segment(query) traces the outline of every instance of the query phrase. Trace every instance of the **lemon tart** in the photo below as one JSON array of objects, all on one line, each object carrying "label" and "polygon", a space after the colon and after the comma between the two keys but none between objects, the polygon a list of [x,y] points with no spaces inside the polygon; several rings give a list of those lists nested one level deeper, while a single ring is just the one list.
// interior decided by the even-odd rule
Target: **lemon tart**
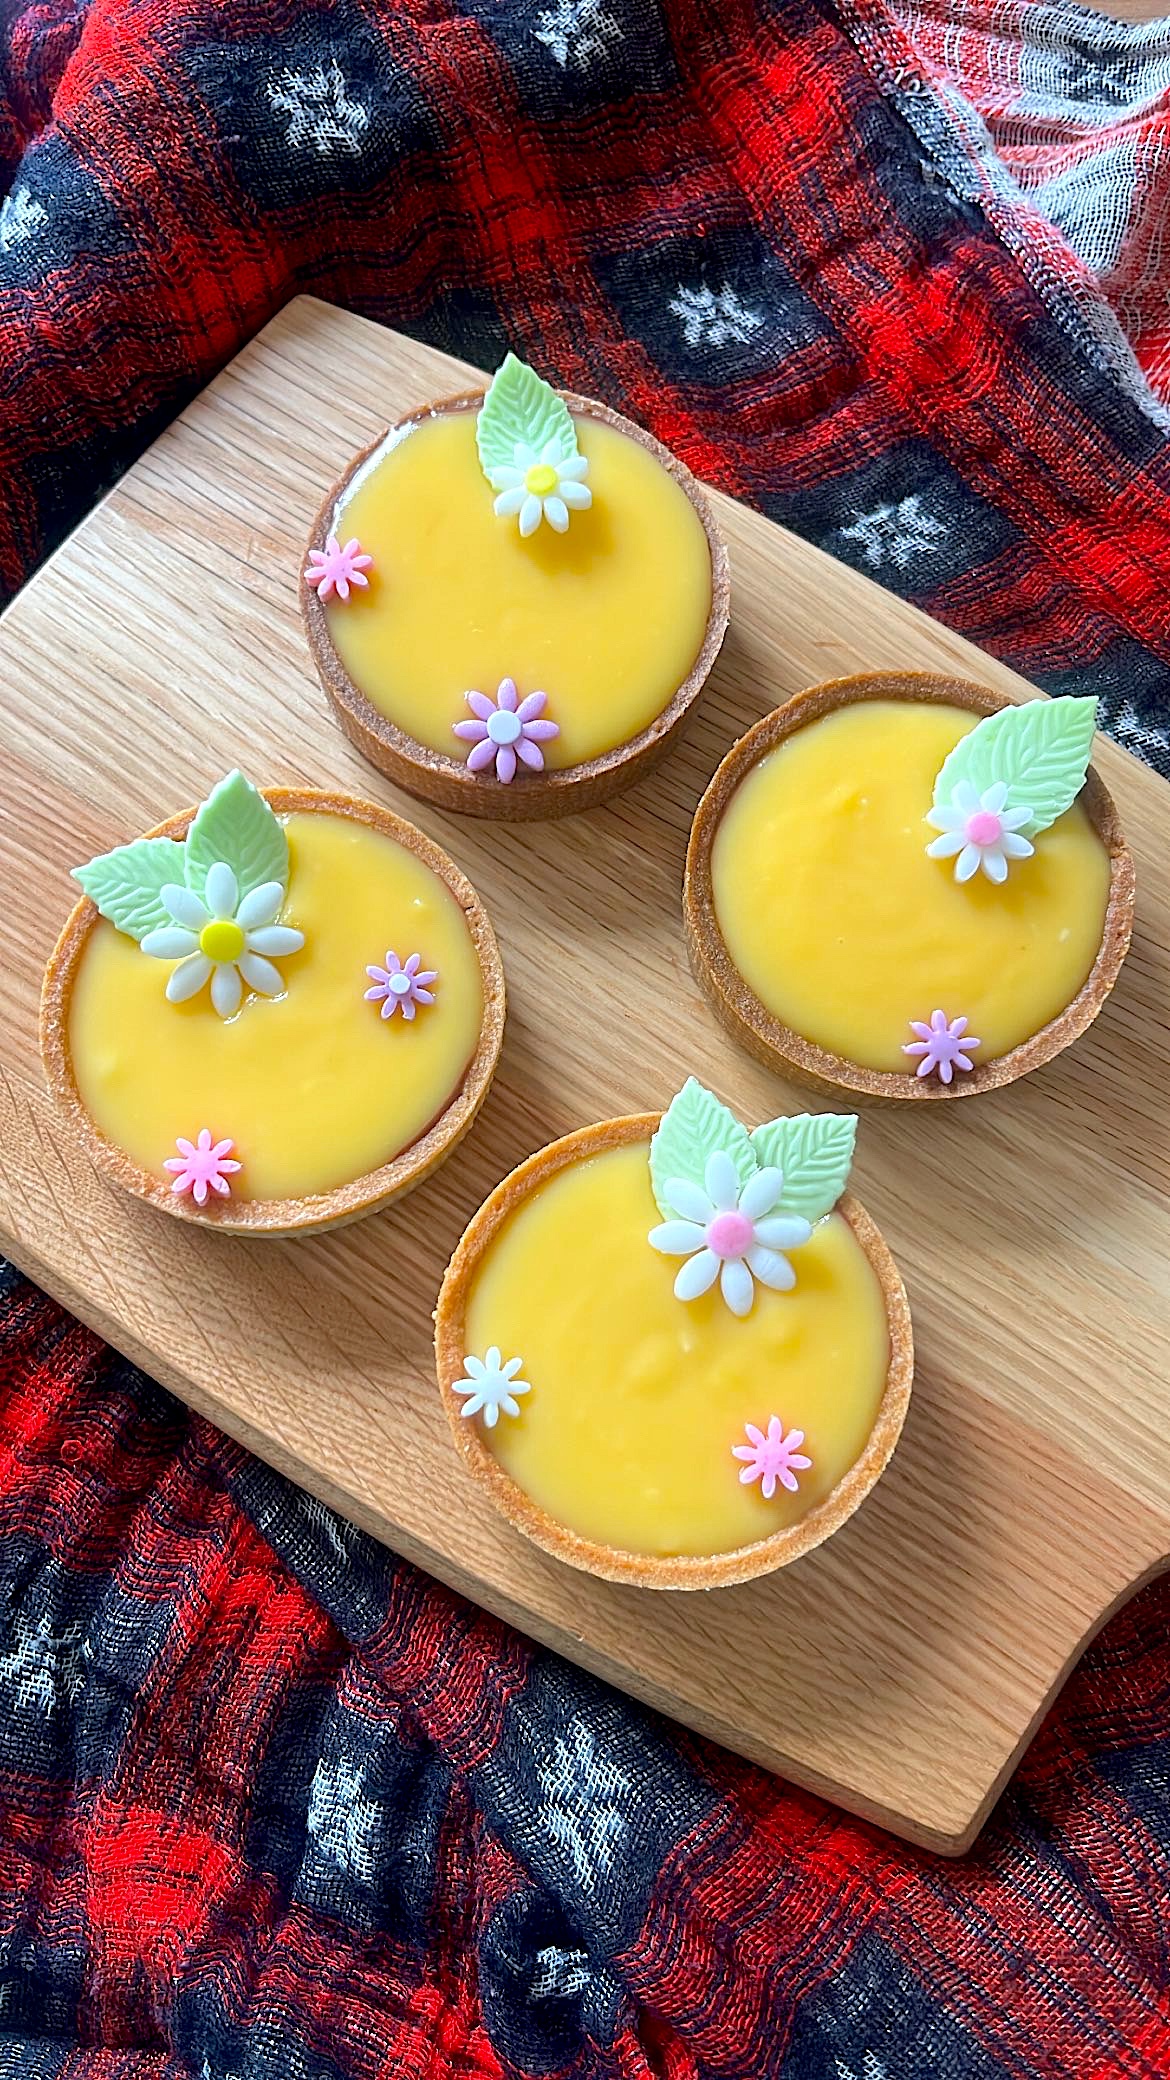
[{"label": "lemon tart", "polygon": [[718,652],[728,618],[728,565],[709,501],[686,468],[649,434],[603,405],[553,389],[510,355],[486,390],[425,405],[399,421],[354,460],[327,495],[315,522],[301,574],[301,602],[314,664],[344,731],[379,770],[409,791],[445,808],[512,820],[561,815],[602,801],[647,772],[682,728]]},{"label": "lemon tart", "polygon": [[707,1588],[742,1581],[798,1559],[840,1527],[868,1493],[894,1451],[910,1395],[913,1366],[910,1314],[898,1270],[874,1223],[845,1189],[857,1121],[847,1114],[775,1119],[750,1134],[726,1107],[692,1078],[665,1112],[617,1119],[583,1129],[534,1155],[496,1189],[470,1223],[447,1270],[436,1310],[436,1372],[455,1443],[469,1471],[511,1523],[556,1557],[604,1578],[661,1589]]},{"label": "lemon tart", "polygon": [[1134,868],[1111,796],[1089,763],[1097,708],[1092,698],[1037,699],[1016,705],[975,683],[926,674],[868,674],[813,687],[755,725],[724,759],[697,808],[688,850],[684,897],[685,928],[695,974],[727,1028],[758,1058],[829,1093],[908,1100],[952,1099],[995,1089],[1046,1063],[1090,1025],[1114,984],[1130,940],[1134,902]]},{"label": "lemon tart", "polygon": [[261,791],[233,772],[199,806],[76,870],[85,894],[70,916],[47,966],[42,999],[42,1051],[50,1087],[95,1165],[116,1182],[168,1213],[241,1233],[289,1233],[322,1228],[372,1212],[429,1175],[467,1131],[489,1088],[502,1038],[505,993],[498,950],[487,914],[467,879],[433,841],[381,807],[341,795],[285,789]]}]

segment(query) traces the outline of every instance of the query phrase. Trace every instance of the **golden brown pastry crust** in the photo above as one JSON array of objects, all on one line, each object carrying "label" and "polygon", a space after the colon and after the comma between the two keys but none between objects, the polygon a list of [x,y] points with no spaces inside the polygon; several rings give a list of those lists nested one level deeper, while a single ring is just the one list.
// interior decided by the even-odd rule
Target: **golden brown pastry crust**
[{"label": "golden brown pastry crust", "polygon": [[529,1195],[563,1167],[607,1150],[650,1138],[660,1123],[658,1113],[619,1118],[581,1129],[535,1153],[499,1184],[469,1223],[448,1266],[435,1310],[437,1379],[454,1440],[469,1471],[508,1520],[542,1548],[570,1564],[607,1580],[656,1589],[703,1589],[739,1583],[783,1566],[819,1545],[856,1510],[883,1471],[896,1446],[908,1406],[913,1378],[913,1344],[909,1307],[903,1283],[886,1243],[862,1206],[847,1193],[836,1205],[861,1245],[881,1284],[889,1333],[890,1354],[886,1385],[871,1434],[863,1453],[832,1492],[800,1522],[746,1546],[710,1556],[655,1556],[624,1551],[580,1536],[554,1520],[521,1489],[487,1448],[477,1421],[465,1418],[453,1384],[464,1376],[465,1322],[470,1291],[480,1260],[507,1219]]},{"label": "golden brown pastry crust", "polygon": [[[363,1217],[405,1193],[433,1173],[469,1130],[490,1086],[503,1039],[505,996],[503,969],[491,921],[474,888],[445,852],[419,830],[380,805],[337,793],[270,787],[261,792],[278,815],[323,813],[346,816],[371,827],[408,849],[444,881],[463,911],[479,958],[484,994],[484,1015],[477,1047],[455,1092],[425,1132],[390,1162],[327,1193],[267,1201],[216,1199],[199,1210],[190,1198],[174,1194],[168,1182],[149,1173],[96,1129],[78,1093],[69,1046],[69,1011],[80,956],[100,913],[87,897],[73,908],[47,964],[42,990],[40,1021],[41,1051],[50,1090],[97,1167],[117,1184],[172,1216],[233,1233],[280,1235],[314,1232]],[[145,834],[183,840],[195,813],[193,808]]]},{"label": "golden brown pastry crust", "polygon": [[1131,939],[1135,896],[1134,866],[1111,795],[1091,767],[1080,798],[1110,858],[1110,889],[1100,948],[1089,976],[1071,1003],[1041,1030],[999,1058],[983,1062],[950,1084],[904,1072],[875,1070],[852,1062],[810,1041],[775,1017],[757,998],[733,962],[716,922],[711,875],[712,850],[719,822],[737,788],[758,761],[794,732],[847,704],[867,700],[934,701],[962,707],[982,717],[1010,704],[1005,696],[974,682],[926,673],[866,673],[833,680],[804,691],[754,725],[729,752],[714,775],[696,811],[688,847],[684,891],[684,925],[693,972],[724,1025],[751,1054],[770,1067],[795,1076],[824,1095],[931,1102],[957,1099],[1002,1087],[1053,1059],[1091,1024],[1115,983]]},{"label": "golden brown pastry crust", "polygon": [[[705,530],[711,559],[711,602],[703,643],[687,677],[647,728],[623,745],[565,770],[520,774],[506,786],[487,774],[470,773],[463,758],[434,751],[395,725],[353,684],[332,643],[326,612],[315,591],[301,578],[299,586],[302,613],[315,668],[345,734],[376,768],[411,794],[446,809],[512,822],[564,816],[597,805],[636,782],[657,763],[684,726],[719,651],[727,626],[730,603],[729,562],[709,499],[687,468],[650,434],[606,406],[568,392],[560,393],[571,411],[593,418],[632,438],[652,453],[688,496]],[[314,522],[307,550],[323,550],[337,506],[353,476],[398,428],[418,423],[437,414],[479,410],[485,393],[480,390],[431,403],[406,415],[361,452],[328,491]]]}]

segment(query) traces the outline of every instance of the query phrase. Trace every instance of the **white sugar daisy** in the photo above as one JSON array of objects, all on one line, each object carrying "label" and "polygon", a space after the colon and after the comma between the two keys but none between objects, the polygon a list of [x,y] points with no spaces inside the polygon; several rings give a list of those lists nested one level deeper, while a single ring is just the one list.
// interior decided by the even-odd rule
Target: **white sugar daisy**
[{"label": "white sugar daisy", "polygon": [[942,833],[925,847],[930,858],[956,858],[955,879],[963,884],[981,870],[992,883],[1001,884],[1007,879],[1009,861],[1031,857],[1035,846],[1021,833],[1032,817],[1027,806],[1011,807],[1007,783],[997,781],[980,794],[969,780],[956,783],[951,801],[932,808],[925,820]]},{"label": "white sugar daisy", "polygon": [[520,440],[515,444],[513,465],[497,467],[491,474],[492,488],[498,493],[493,508],[498,517],[519,516],[519,530],[522,537],[534,535],[544,518],[558,534],[567,531],[571,510],[587,510],[593,501],[590,488],[582,481],[588,470],[588,459],[578,453],[567,459],[558,459],[558,442],[548,441],[540,452]]},{"label": "white sugar daisy", "polygon": [[725,1150],[710,1155],[704,1171],[705,1190],[683,1179],[668,1181],[664,1187],[664,1197],[680,1218],[669,1220],[649,1231],[650,1244],[664,1254],[686,1256],[673,1285],[676,1297],[687,1302],[707,1292],[718,1277],[724,1302],[735,1315],[748,1315],[754,1300],[754,1280],[781,1292],[793,1288],[796,1273],[782,1252],[807,1242],[812,1231],[808,1220],[776,1211],[783,1187],[783,1173],[773,1166],[756,1171],[741,1188],[735,1163]]},{"label": "white sugar daisy", "polygon": [[173,923],[150,932],[140,941],[142,951],[155,958],[177,963],[166,984],[166,997],[177,1004],[196,996],[210,980],[212,1005],[222,1018],[230,1017],[239,1009],[245,986],[265,996],[276,996],[284,990],[284,980],[272,960],[298,952],[304,946],[304,935],[294,928],[275,923],[286,893],[280,881],[263,882],[240,899],[237,877],[229,866],[221,862],[209,867],[203,899],[182,885],[170,883],[161,890],[161,900]]}]

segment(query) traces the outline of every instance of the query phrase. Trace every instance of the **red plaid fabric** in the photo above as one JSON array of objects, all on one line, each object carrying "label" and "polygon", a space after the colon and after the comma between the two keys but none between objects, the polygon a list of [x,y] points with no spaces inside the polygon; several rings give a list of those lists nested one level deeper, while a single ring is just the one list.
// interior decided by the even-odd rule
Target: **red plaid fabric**
[{"label": "red plaid fabric", "polygon": [[0,1563],[4,1585],[0,1693],[0,2074],[27,2080],[478,2080],[556,2074],[591,2080],[992,2080],[1163,2080],[1170,2067],[1165,1924],[1170,1885],[1170,1596],[1151,1589],[1115,1621],[1071,1682],[973,1855],[954,1865],[911,1851],[652,1719],[394,1560],[194,1419],[13,1275],[0,1289]]},{"label": "red plaid fabric", "polygon": [[1164,19],[1135,25],[1032,0],[963,0],[953,7],[928,0],[897,0],[891,13],[907,38],[903,85],[923,74],[939,89],[1003,200],[1004,213],[1018,218],[1021,254],[1043,250],[1046,265],[1070,283],[1085,282],[1090,303],[1103,292],[1160,401],[1170,398],[1170,330],[1161,249],[1170,201],[1170,24]]},{"label": "red plaid fabric", "polygon": [[[1151,1589],[1113,1624],[1068,1688],[974,1855],[956,1867],[910,1852],[678,1734],[435,1587],[210,1432],[11,1275],[0,1307],[0,2080],[381,2080],[571,2075],[582,2080],[1166,2080],[1170,1678],[1164,1593]],[[10,0],[0,11],[0,459],[0,573],[11,590],[171,414],[294,290],[315,290],[490,367],[510,344],[552,377],[606,398],[653,427],[699,471],[937,614],[1054,690],[1096,690],[1112,731],[1170,772],[1170,472],[1163,412],[1102,289],[1122,279],[1066,211],[1070,243],[1039,215],[1060,169],[1023,191],[1034,98],[1020,59],[999,130],[972,57],[980,18],[1021,42],[1020,15],[969,16],[960,54],[902,0],[617,0],[144,0]],[[1079,12],[1068,35],[1092,53],[1097,131],[1127,99],[1144,32],[1096,34]],[[1118,306],[1159,381],[1160,246],[1148,240],[1149,292]]]},{"label": "red plaid fabric", "polygon": [[297,288],[333,297],[490,367],[511,344],[548,375],[604,397],[654,428],[701,473],[923,605],[1055,691],[1092,675],[1109,727],[1170,766],[1159,714],[1170,656],[1165,577],[1170,550],[1170,471],[1161,414],[1096,280],[1001,180],[961,101],[918,60],[887,0],[847,0],[844,20],[816,0],[342,0],[238,0],[229,12],[201,0],[52,0],[11,13],[6,48],[9,187],[0,216],[0,429],[0,578],[11,588],[183,401]]}]

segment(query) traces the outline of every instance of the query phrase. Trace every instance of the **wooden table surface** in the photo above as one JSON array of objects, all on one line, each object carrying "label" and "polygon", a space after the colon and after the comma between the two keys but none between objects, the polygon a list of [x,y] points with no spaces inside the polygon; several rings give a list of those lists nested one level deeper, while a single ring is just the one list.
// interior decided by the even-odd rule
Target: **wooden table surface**
[{"label": "wooden table surface", "polygon": [[[744,1058],[717,1028],[688,974],[678,910],[682,864],[692,808],[721,755],[750,721],[806,682],[867,666],[957,669],[1020,692],[1011,674],[857,575],[729,501],[719,501],[732,552],[734,603],[729,641],[687,740],[649,781],[607,809],[554,826],[499,827],[411,806],[345,744],[311,675],[296,606],[301,549],[320,494],[349,455],[406,406],[465,385],[469,371],[360,320],[302,298],[275,320],[173,426],[35,578],[0,624],[0,723],[7,751],[0,852],[0,1245],[81,1316],[220,1425],[422,1566],[613,1681],[781,1773],[928,1845],[954,1850],[968,1841],[1055,1686],[1105,1613],[1170,1554],[1170,1223],[1167,1206],[1170,823],[1163,784],[1112,745],[1099,756],[1135,844],[1140,894],[1134,948],[1112,1003],[1091,1033],[1046,1073],[969,1105],[870,1111],[860,1127],[857,1186],[903,1265],[915,1316],[919,1365],[908,1429],[890,1470],[856,1518],[816,1555],[769,1579],[709,1595],[664,1596],[589,1581],[527,1545],[474,1492],[451,1449],[434,1387],[429,1316],[443,1267],[465,1221],[497,1179],[529,1150],[584,1121],[662,1105],[691,1069],[750,1121],[806,1106],[802,1094]],[[388,1214],[314,1240],[248,1243],[174,1223],[104,1185],[77,1151],[44,1094],[34,1039],[41,967],[72,897],[68,868],[194,800],[237,761],[259,781],[337,785],[393,803],[439,838],[477,883],[500,932],[511,998],[501,1074],[476,1130],[438,1177]]]}]

